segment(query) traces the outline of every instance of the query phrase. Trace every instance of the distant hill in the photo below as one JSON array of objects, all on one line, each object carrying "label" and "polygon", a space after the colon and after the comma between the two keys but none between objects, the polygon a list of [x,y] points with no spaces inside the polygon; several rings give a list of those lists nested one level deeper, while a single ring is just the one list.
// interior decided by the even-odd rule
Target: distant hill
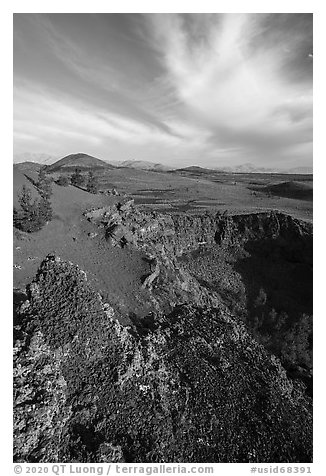
[{"label": "distant hill", "polygon": [[49,172],[62,171],[71,171],[77,168],[89,170],[87,169],[109,168],[113,169],[115,167],[104,161],[84,153],[78,153],[69,155],[57,161],[51,165],[46,167]]},{"label": "distant hill", "polygon": [[268,169],[261,167],[257,167],[249,163],[243,164],[236,166],[227,166],[211,167],[211,168],[194,165],[176,169],[176,172],[186,172],[194,174],[212,174],[221,172],[226,173],[257,173],[272,172],[272,169]]},{"label": "distant hill", "polygon": [[204,174],[229,173],[258,173],[271,172],[271,170],[263,168],[258,168],[250,164],[242,164],[242,165],[230,167],[224,166],[209,168],[194,165],[176,169],[175,172],[180,173],[186,173],[203,175]]},{"label": "distant hill", "polygon": [[31,172],[29,171],[37,172],[41,169],[42,165],[42,164],[34,162],[28,161],[20,163],[18,163],[14,164],[14,169],[18,170],[22,172]]},{"label": "distant hill", "polygon": [[57,160],[58,157],[44,153],[36,153],[24,152],[26,153],[14,154],[14,162],[15,164],[28,162],[37,163],[45,165],[49,165],[53,163]]}]

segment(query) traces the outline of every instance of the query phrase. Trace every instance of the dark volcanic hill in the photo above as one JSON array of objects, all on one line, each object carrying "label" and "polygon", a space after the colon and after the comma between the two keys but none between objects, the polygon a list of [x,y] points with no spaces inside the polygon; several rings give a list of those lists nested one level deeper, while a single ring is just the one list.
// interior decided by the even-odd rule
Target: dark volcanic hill
[{"label": "dark volcanic hill", "polygon": [[75,170],[76,168],[85,169],[107,168],[111,169],[115,167],[104,161],[84,153],[79,153],[75,154],[71,154],[59,160],[53,164],[47,167],[48,172],[61,171]]},{"label": "dark volcanic hill", "polygon": [[218,172],[218,170],[214,170],[197,166],[190,166],[186,167],[174,170],[173,172],[177,173],[181,173],[200,174],[198,175],[207,174],[213,174]]},{"label": "dark volcanic hill", "polygon": [[312,185],[296,181],[288,181],[266,187],[265,191],[277,196],[297,199],[302,200],[313,200],[313,190]]}]

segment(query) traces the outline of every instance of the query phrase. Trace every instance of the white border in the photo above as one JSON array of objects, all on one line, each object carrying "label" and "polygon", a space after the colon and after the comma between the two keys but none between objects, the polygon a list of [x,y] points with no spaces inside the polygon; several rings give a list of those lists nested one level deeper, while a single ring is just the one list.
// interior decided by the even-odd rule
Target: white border
[{"label": "white border", "polygon": [[[193,2],[145,0],[137,1],[106,1],[100,0],[84,1],[52,0],[44,2],[39,0],[27,1],[4,1],[0,7],[1,61],[1,107],[1,159],[2,182],[0,187],[2,224],[1,233],[1,301],[2,305],[1,352],[1,407],[2,412],[1,429],[1,452],[3,456],[0,461],[1,473],[5,475],[13,474],[12,455],[12,367],[11,362],[12,342],[12,209],[10,205],[12,194],[12,82],[12,13],[17,12],[90,13],[101,12],[105,13],[150,12],[164,13],[173,12],[205,12],[292,13],[314,13],[314,146],[314,279],[314,372],[315,376],[314,413],[314,461],[312,471],[314,475],[326,475],[325,440],[325,411],[326,401],[324,389],[325,374],[323,346],[326,338],[323,293],[324,295],[325,249],[323,245],[325,237],[324,221],[326,217],[324,206],[325,175],[325,138],[326,134],[325,107],[325,90],[326,86],[325,69],[325,34],[326,26],[325,9],[321,1],[292,1],[288,0],[262,1],[203,1]],[[218,464],[215,474],[249,474],[242,465]]]}]

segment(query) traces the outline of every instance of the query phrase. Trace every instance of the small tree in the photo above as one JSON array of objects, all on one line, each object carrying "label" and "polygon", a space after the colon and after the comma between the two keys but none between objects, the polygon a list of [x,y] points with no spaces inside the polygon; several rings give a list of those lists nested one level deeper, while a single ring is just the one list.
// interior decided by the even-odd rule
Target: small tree
[{"label": "small tree", "polygon": [[79,169],[76,169],[74,173],[71,177],[71,184],[75,186],[81,187],[84,183],[84,178],[81,173]]},{"label": "small tree", "polygon": [[39,230],[42,226],[39,220],[39,212],[37,200],[32,201],[31,190],[24,185],[18,199],[20,209],[14,208],[14,226],[19,229],[26,232],[31,232]]},{"label": "small tree", "polygon": [[63,186],[67,186],[69,185],[69,181],[67,176],[63,175],[60,175],[57,181],[56,182],[58,185]]},{"label": "small tree", "polygon": [[37,185],[41,187],[43,183],[47,181],[46,171],[44,166],[40,168],[38,175],[38,180]]},{"label": "small tree", "polygon": [[39,216],[40,220],[43,225],[47,222],[52,220],[53,214],[51,203],[48,197],[44,196],[43,196],[40,201],[38,207],[39,205]]},{"label": "small tree", "polygon": [[24,185],[18,199],[20,209],[14,208],[13,215],[15,227],[25,232],[31,233],[32,232],[39,231],[44,226],[46,222],[52,220],[52,207],[48,196],[43,195],[40,200],[32,200],[31,190]]},{"label": "small tree", "polygon": [[94,175],[92,171],[90,171],[88,175],[87,190],[90,193],[97,194],[98,192],[98,183],[97,179]]}]

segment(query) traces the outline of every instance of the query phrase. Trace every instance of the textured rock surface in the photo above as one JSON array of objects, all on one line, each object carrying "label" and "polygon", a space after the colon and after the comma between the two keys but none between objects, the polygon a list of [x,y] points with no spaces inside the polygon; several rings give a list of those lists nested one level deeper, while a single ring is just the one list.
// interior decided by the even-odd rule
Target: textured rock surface
[{"label": "textured rock surface", "polygon": [[206,213],[198,215],[176,214],[171,215],[154,212],[144,212],[133,206],[134,202],[130,201],[123,205],[119,203],[110,207],[99,209],[86,213],[88,219],[99,223],[106,228],[108,238],[113,244],[123,246],[129,244],[145,249],[147,248],[153,253],[159,254],[163,251],[174,256],[179,256],[186,252],[198,250],[203,246],[216,244],[223,245],[242,244],[253,241],[279,240],[284,246],[288,243],[298,243],[307,247],[307,251],[312,252],[312,224],[275,211],[250,214],[233,215]]},{"label": "textured rock surface", "polygon": [[312,224],[297,220],[289,216],[275,211],[252,214],[233,215],[205,213],[198,215],[176,214],[171,215],[154,212],[143,212],[130,201],[125,204],[117,204],[105,209],[95,210],[87,214],[88,219],[94,221],[104,228],[107,239],[114,246],[137,248],[146,254],[151,265],[151,273],[144,284],[150,288],[155,310],[172,310],[175,305],[187,302],[191,302],[203,305],[215,305],[221,301],[214,293],[214,286],[209,286],[209,293],[206,292],[206,287],[200,286],[187,266],[182,265],[182,258],[194,254],[217,249],[220,257],[231,250],[231,254],[236,257],[241,255],[243,257],[252,251],[271,258],[275,261],[283,260],[312,266]]},{"label": "textured rock surface", "polygon": [[[92,462],[109,461],[146,462],[311,462],[311,402],[298,385],[292,383],[276,358],[267,354],[246,330],[243,324],[228,313],[223,305],[208,299],[204,306],[191,304],[176,307],[173,312],[153,314],[129,327],[122,327],[114,318],[114,311],[91,288],[84,273],[71,263],[62,262],[53,256],[46,259],[28,290],[28,300],[22,307],[16,330],[14,367],[15,377],[15,461],[37,462],[68,461]],[[148,246],[142,239],[151,234],[150,255],[168,273],[175,264],[167,244],[162,247],[159,229],[164,225],[153,220],[151,225],[144,222],[138,232],[132,231],[134,246]],[[189,291],[200,290],[200,285],[182,271],[173,281],[176,289],[182,288],[189,278]]]}]

